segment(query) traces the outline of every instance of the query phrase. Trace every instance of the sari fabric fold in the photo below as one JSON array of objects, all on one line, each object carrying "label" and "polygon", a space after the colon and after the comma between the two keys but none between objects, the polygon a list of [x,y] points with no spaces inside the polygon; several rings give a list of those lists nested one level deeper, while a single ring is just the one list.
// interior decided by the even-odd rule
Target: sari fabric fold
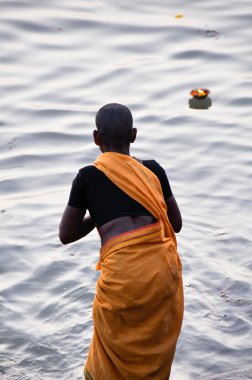
[{"label": "sari fabric fold", "polygon": [[168,380],[183,317],[183,292],[181,263],[177,251],[175,235],[168,220],[166,207],[159,182],[155,175],[141,164],[131,157],[115,153],[104,153],[96,160],[95,165],[98,169],[103,171],[115,184],[149,210],[158,222],[119,235],[107,241],[101,250],[101,259],[100,263],[101,275],[97,283],[96,294],[93,305],[94,332],[85,368],[85,380]]}]

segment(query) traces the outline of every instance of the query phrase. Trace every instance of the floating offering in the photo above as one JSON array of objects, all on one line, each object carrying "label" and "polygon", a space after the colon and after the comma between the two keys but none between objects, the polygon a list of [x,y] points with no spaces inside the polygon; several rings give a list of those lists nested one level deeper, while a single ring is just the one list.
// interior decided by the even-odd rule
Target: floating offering
[{"label": "floating offering", "polygon": [[178,14],[174,16],[176,17],[175,18],[179,19],[184,17],[184,15],[182,14]]},{"label": "floating offering", "polygon": [[199,88],[197,89],[193,89],[190,94],[195,98],[198,99],[203,99],[207,97],[210,92],[208,89]]}]

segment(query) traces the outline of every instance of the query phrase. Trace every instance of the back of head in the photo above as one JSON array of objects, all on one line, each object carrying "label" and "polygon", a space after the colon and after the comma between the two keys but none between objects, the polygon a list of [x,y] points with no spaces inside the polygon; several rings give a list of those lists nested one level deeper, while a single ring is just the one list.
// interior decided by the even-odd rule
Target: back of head
[{"label": "back of head", "polygon": [[126,106],[119,104],[115,103],[111,103],[104,106],[97,112],[96,119],[96,126],[104,145],[119,147],[130,143],[132,136],[133,119],[130,110]]}]

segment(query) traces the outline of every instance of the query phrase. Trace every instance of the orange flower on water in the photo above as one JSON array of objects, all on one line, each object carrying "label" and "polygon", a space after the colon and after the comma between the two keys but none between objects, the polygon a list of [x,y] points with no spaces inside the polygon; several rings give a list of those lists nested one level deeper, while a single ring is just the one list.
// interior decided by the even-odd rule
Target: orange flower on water
[{"label": "orange flower on water", "polygon": [[202,99],[207,97],[210,91],[207,89],[199,88],[197,89],[193,89],[190,94],[195,98],[197,98]]}]

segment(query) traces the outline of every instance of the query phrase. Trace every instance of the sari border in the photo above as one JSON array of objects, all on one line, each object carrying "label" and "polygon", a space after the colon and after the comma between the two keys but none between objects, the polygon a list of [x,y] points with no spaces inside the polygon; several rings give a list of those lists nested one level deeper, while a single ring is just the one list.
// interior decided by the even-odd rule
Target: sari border
[{"label": "sari border", "polygon": [[151,234],[157,232],[162,229],[162,225],[160,221],[156,222],[148,225],[142,226],[132,230],[124,232],[109,239],[106,242],[101,248],[100,252],[102,257],[105,252],[106,251],[115,246],[118,244],[125,242],[129,240]]}]

